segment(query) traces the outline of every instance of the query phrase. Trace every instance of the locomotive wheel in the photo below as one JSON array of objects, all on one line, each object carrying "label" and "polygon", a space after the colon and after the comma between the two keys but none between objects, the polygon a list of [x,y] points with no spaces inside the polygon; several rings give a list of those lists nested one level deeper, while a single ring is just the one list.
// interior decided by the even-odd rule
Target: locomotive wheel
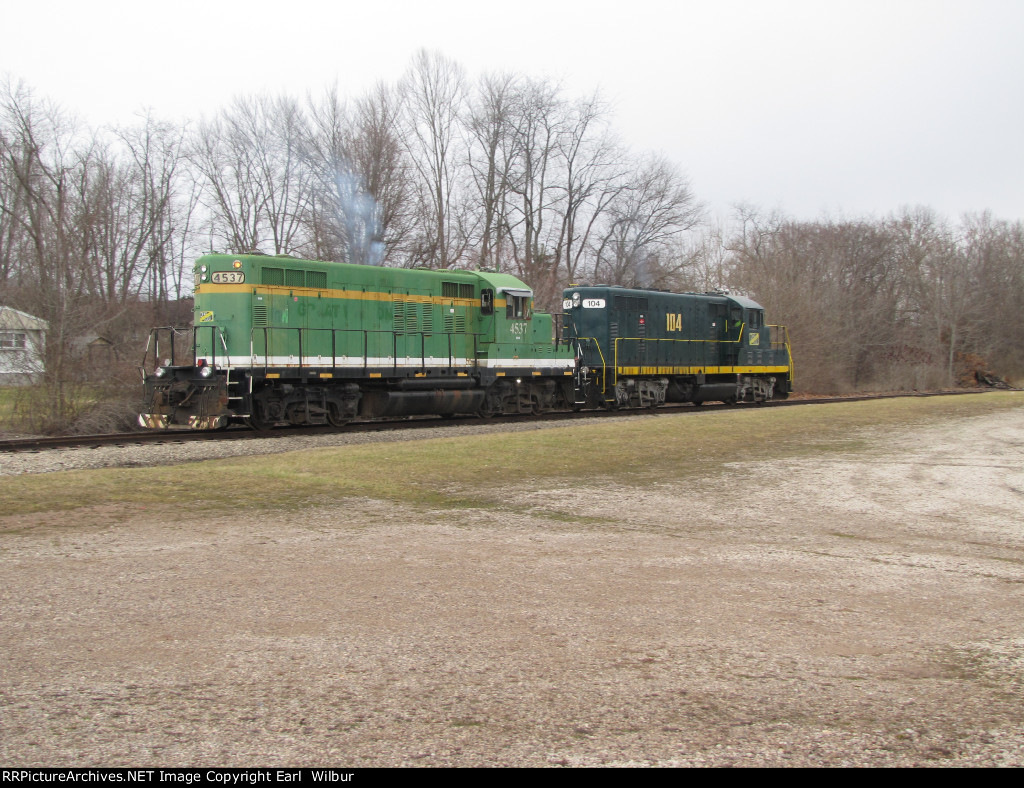
[{"label": "locomotive wheel", "polygon": [[497,410],[492,406],[488,405],[485,400],[485,404],[481,408],[477,410],[476,415],[481,418],[488,419],[492,418],[497,415]]},{"label": "locomotive wheel", "polygon": [[327,410],[327,421],[332,427],[340,429],[350,423],[351,419],[344,417],[339,414],[338,409],[335,405],[329,403]]},{"label": "locomotive wheel", "polygon": [[262,405],[257,401],[252,402],[251,415],[245,418],[246,425],[259,432],[268,431],[273,428],[274,424],[266,419],[264,414]]},{"label": "locomotive wheel", "polygon": [[476,415],[481,418],[487,419],[495,417],[501,412],[501,402],[497,394],[497,384],[494,384],[488,391],[480,408],[476,411]]}]

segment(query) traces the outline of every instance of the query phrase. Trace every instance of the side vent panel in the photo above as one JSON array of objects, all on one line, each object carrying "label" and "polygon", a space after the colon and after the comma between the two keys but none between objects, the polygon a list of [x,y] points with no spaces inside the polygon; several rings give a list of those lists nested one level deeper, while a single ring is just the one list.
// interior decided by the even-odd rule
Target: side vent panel
[{"label": "side vent panel", "polygon": [[261,284],[267,285],[280,286],[284,285],[284,270],[280,268],[272,268],[266,267],[261,269]]}]

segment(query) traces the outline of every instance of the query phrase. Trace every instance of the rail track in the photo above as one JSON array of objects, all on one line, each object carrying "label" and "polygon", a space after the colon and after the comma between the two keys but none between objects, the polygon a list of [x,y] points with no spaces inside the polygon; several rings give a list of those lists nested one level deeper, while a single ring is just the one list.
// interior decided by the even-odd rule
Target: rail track
[{"label": "rail track", "polygon": [[341,431],[353,433],[386,431],[398,429],[430,429],[442,424],[491,424],[563,421],[660,413],[692,413],[754,407],[780,407],[907,397],[927,397],[983,393],[995,389],[944,390],[924,392],[869,394],[849,396],[798,398],[771,401],[757,405],[742,404],[736,405],[712,404],[696,407],[691,404],[665,405],[653,410],[627,409],[572,412],[560,411],[537,415],[502,416],[487,418],[470,416],[464,417],[415,417],[403,420],[354,422],[342,428],[325,427],[287,427],[258,431],[240,426],[220,431],[174,431],[114,433],[82,436],[36,437],[0,440],[0,453],[35,452],[71,448],[98,448],[106,446],[117,446],[177,444],[196,441],[248,440],[334,433]]}]

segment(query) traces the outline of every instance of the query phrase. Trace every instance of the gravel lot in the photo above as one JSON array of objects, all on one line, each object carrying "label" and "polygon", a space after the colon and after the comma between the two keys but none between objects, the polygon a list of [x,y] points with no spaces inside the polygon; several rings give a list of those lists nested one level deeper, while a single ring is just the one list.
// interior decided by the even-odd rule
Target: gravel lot
[{"label": "gravel lot", "polygon": [[[1024,407],[1009,412],[898,432],[877,430],[848,454],[768,464],[751,457],[720,473],[652,488],[503,489],[511,511],[402,509],[375,500],[254,519],[208,518],[188,501],[177,511],[112,506],[75,512],[73,529],[56,514],[0,518],[0,610],[0,761],[6,765],[695,766],[1024,766]],[[0,457],[0,473],[34,473],[68,467],[179,461],[210,446],[181,445],[159,455],[152,447]],[[272,440],[244,442],[218,451],[294,448]],[[339,442],[353,436],[296,439]]]}]

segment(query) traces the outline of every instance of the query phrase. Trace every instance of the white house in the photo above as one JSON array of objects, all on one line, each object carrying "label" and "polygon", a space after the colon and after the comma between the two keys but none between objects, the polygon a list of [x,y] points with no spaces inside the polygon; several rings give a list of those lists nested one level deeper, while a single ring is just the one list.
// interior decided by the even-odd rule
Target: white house
[{"label": "white house", "polygon": [[33,316],[10,307],[0,306],[0,385],[18,385],[32,382],[44,369],[43,352],[47,322]]}]

